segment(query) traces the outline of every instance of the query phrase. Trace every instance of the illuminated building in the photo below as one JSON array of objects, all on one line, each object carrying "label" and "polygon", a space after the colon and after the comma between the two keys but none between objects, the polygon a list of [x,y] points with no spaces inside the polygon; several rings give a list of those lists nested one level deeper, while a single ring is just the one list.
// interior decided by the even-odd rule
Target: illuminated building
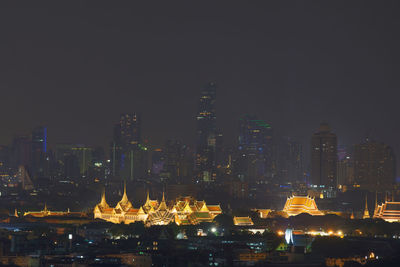
[{"label": "illuminated building", "polygon": [[354,173],[355,183],[361,186],[361,188],[373,191],[378,190],[391,190],[395,181],[395,167],[396,163],[394,153],[392,148],[382,143],[379,143],[367,140],[367,142],[360,144],[354,146]]},{"label": "illuminated building", "polygon": [[328,187],[336,187],[337,155],[337,138],[335,134],[331,132],[329,125],[325,123],[322,123],[318,131],[312,135],[311,146],[311,181],[313,185],[323,186]]},{"label": "illuminated building", "polygon": [[164,193],[163,192],[162,200],[156,210],[153,211],[148,213],[148,217],[146,221],[146,225],[150,226],[153,225],[167,225],[170,223],[174,222],[175,217],[174,215],[168,208],[165,201]]},{"label": "illuminated building", "polygon": [[216,154],[217,141],[216,118],[215,102],[216,102],[216,83],[210,83],[202,89],[198,107],[198,112],[196,117],[197,123],[196,159],[195,160],[199,181],[210,182],[215,180],[214,173]]},{"label": "illuminated building", "polygon": [[202,222],[212,222],[216,215],[223,213],[219,205],[208,205],[203,201],[198,201],[190,197],[182,198],[178,198],[175,202],[168,206],[165,200],[164,194],[160,203],[156,200],[151,200],[148,193],[145,204],[138,209],[133,207],[126,194],[126,188],[124,188],[124,193],[122,199],[118,203],[115,208],[111,208],[107,203],[105,197],[105,193],[102,194],[101,202],[94,207],[94,218],[99,218],[114,223],[123,223],[127,224],[142,220],[146,226],[157,225],[166,225],[173,222],[180,225],[198,224]]},{"label": "illuminated building", "polygon": [[268,216],[271,212],[273,210],[269,209],[252,209],[252,211],[254,211],[258,213],[260,218],[264,219],[268,217]]},{"label": "illuminated building", "polygon": [[367,197],[366,195],[365,202],[365,206],[363,216],[362,218],[365,219],[369,219],[370,217],[370,216],[367,203]]},{"label": "illuminated building", "polygon": [[40,218],[52,216],[60,217],[61,216],[81,217],[86,217],[86,214],[81,212],[73,212],[69,211],[69,209],[66,211],[51,211],[47,209],[47,205],[45,203],[44,209],[41,211],[29,211],[24,213],[24,216]]},{"label": "illuminated building", "polygon": [[236,164],[236,168],[240,179],[249,183],[253,184],[261,180],[274,177],[276,171],[272,145],[272,129],[270,125],[263,120],[259,120],[256,116],[245,115],[240,118],[240,124],[238,142],[238,156]]},{"label": "illuminated building", "polygon": [[122,222],[126,224],[132,223],[136,221],[146,221],[148,214],[145,213],[142,208],[138,209],[133,208],[132,204],[128,199],[126,192],[126,186],[124,186],[124,192],[121,200],[116,204],[115,208],[111,208],[106,201],[105,194],[104,191],[102,195],[101,202],[95,206],[94,211],[94,218],[98,218],[114,223],[120,223]]},{"label": "illuminated building", "polygon": [[400,202],[388,201],[386,200],[385,202],[380,205],[376,205],[373,216],[373,218],[377,218],[382,219],[389,222],[400,222]]},{"label": "illuminated building", "polygon": [[175,214],[175,222],[179,225],[197,224],[203,222],[212,222],[214,218],[218,215],[222,213],[222,211],[219,205],[207,205],[205,201],[198,201],[190,197],[186,197],[182,198],[178,198],[170,211]]},{"label": "illuminated building", "polygon": [[235,215],[233,219],[234,225],[239,226],[249,226],[254,225],[253,221],[252,220],[250,217],[237,217]]},{"label": "illuminated building", "polygon": [[292,196],[287,198],[283,211],[284,212],[289,216],[295,216],[302,213],[307,213],[314,216],[317,215],[322,215],[324,214],[320,211],[318,209],[314,198],[307,196]]}]

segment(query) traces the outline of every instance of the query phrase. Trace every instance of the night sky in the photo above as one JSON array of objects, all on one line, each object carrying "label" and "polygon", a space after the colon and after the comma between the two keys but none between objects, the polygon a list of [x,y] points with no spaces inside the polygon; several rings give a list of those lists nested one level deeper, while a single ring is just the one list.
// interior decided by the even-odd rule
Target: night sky
[{"label": "night sky", "polygon": [[200,90],[209,80],[218,83],[217,100],[217,123],[224,135],[227,144],[233,144],[236,133],[238,116],[245,113],[257,114],[261,118],[271,123],[278,134],[293,136],[308,146],[310,137],[321,121],[329,122],[338,136],[340,146],[361,142],[366,135],[393,146],[400,158],[399,90],[400,86],[400,1],[244,1],[239,5],[201,1],[197,4],[183,5],[159,4],[140,5],[126,2],[65,2],[40,6],[36,3],[15,4],[13,0],[6,4],[3,0],[0,4],[0,59],[1,121],[0,144],[9,144],[14,134],[29,133],[34,126],[47,124],[50,144],[65,142],[107,145],[112,137],[112,128],[122,112],[141,112],[143,121],[143,135],[151,144],[162,145],[167,138],[178,138],[189,144],[195,141],[195,117]]}]

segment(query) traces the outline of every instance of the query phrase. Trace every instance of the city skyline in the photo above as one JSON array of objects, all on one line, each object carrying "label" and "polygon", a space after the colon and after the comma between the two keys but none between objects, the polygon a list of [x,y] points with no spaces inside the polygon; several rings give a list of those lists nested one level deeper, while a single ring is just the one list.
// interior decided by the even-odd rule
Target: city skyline
[{"label": "city skyline", "polygon": [[359,0],[347,1],[282,1],[241,2],[195,1],[176,4],[172,2],[64,1],[40,2],[0,1],[0,100],[0,266],[174,266],[400,266],[400,125],[398,117],[400,78],[400,2]]}]

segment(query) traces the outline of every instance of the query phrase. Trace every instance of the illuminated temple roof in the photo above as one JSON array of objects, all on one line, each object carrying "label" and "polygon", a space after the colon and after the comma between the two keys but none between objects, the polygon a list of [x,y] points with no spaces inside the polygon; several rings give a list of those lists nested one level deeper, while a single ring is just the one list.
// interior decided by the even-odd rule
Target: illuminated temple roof
[{"label": "illuminated temple roof", "polygon": [[374,213],[373,218],[379,218],[389,222],[400,222],[400,202],[388,201],[386,201],[380,205],[376,205]]},{"label": "illuminated temple roof", "polygon": [[234,225],[239,226],[247,226],[254,225],[254,224],[251,218],[249,217],[236,217],[236,215],[233,219]]},{"label": "illuminated temple roof", "polygon": [[202,222],[212,222],[216,215],[223,213],[219,205],[208,205],[203,201],[198,201],[191,197],[178,198],[174,201],[171,201],[168,206],[163,192],[161,203],[156,200],[151,200],[148,192],[147,195],[146,202],[138,209],[133,207],[126,194],[126,187],[124,187],[124,193],[122,198],[113,209],[107,203],[105,197],[105,193],[103,192],[100,203],[95,206],[94,211],[94,217],[115,223],[120,223],[122,222],[128,224],[137,221],[143,221],[147,226],[156,225],[166,225],[173,222],[180,225],[198,224]]},{"label": "illuminated temple roof", "polygon": [[68,209],[67,211],[51,211],[47,209],[47,205],[45,203],[44,208],[42,211],[28,211],[24,213],[24,216],[40,218],[48,217],[72,216],[77,217],[81,217],[85,216],[85,214],[81,212],[72,212]]},{"label": "illuminated temple roof", "polygon": [[307,196],[292,196],[287,198],[283,211],[289,216],[295,216],[302,213],[307,213],[314,216],[317,215],[322,215],[324,214],[320,211],[318,209],[314,198]]},{"label": "illuminated temple roof", "polygon": [[130,210],[129,209],[133,208],[132,204],[131,203],[128,199],[126,192],[126,184],[124,184],[124,191],[122,199],[118,202],[116,208],[114,209],[119,209],[126,212]]}]

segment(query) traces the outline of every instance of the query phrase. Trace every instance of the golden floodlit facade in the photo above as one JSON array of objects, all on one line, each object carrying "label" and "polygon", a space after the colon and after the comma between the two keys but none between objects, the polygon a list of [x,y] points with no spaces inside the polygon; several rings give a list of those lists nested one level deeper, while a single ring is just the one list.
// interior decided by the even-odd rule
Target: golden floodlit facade
[{"label": "golden floodlit facade", "polygon": [[373,216],[373,218],[377,218],[382,219],[389,222],[400,222],[400,202],[388,201],[386,200],[385,202],[380,205],[376,205]]},{"label": "golden floodlit facade", "polygon": [[[72,212],[68,209],[67,211],[52,211],[48,210],[46,203],[44,206],[44,209],[40,211],[30,211],[24,212],[23,216],[38,218],[51,217],[64,217],[62,216],[71,217],[86,217],[86,214],[82,212]],[[15,211],[15,217],[18,217],[18,214],[16,210]]]},{"label": "golden floodlit facade", "polygon": [[319,215],[324,215],[324,213],[318,210],[316,203],[314,198],[309,196],[292,196],[287,198],[283,211],[284,212],[289,216],[295,216],[302,213],[307,213],[314,216]]},{"label": "golden floodlit facade", "polygon": [[223,213],[219,205],[206,205],[205,201],[197,201],[191,197],[179,198],[168,206],[163,193],[163,196],[161,202],[149,199],[149,193],[147,195],[146,203],[139,208],[134,208],[128,198],[126,192],[126,187],[124,187],[124,193],[121,199],[114,208],[111,208],[106,201],[105,192],[103,192],[100,203],[97,204],[94,209],[94,217],[114,223],[122,223],[129,224],[138,221],[142,221],[146,226],[159,225],[165,225],[174,222],[178,225],[194,225],[203,222],[212,222],[217,215]]}]

